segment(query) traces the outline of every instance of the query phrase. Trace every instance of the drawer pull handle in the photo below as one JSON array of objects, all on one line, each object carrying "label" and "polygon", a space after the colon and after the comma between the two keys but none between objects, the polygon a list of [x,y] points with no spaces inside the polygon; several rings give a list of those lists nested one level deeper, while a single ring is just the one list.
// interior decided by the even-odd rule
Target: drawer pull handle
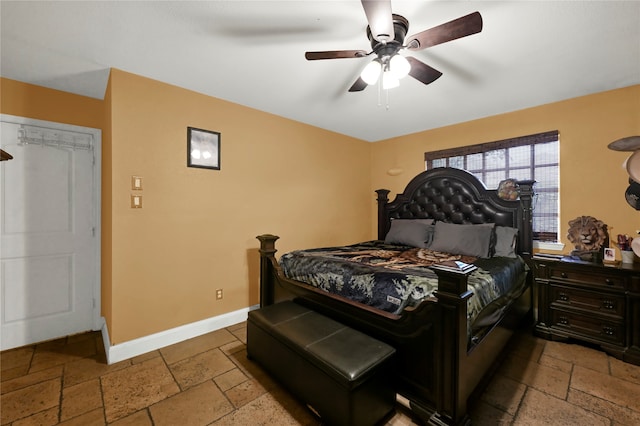
[{"label": "drawer pull handle", "polygon": [[567,278],[567,274],[564,272],[562,272],[561,275],[562,278]]},{"label": "drawer pull handle", "polygon": [[603,307],[606,309],[612,310],[615,309],[615,302],[611,300],[603,300]]},{"label": "drawer pull handle", "polygon": [[563,325],[568,325],[569,323],[569,321],[567,317],[562,316],[560,317],[558,322]]},{"label": "drawer pull handle", "polygon": [[569,300],[569,298],[565,293],[561,293],[559,294],[559,298],[561,301],[565,301],[565,302]]},{"label": "drawer pull handle", "polygon": [[608,285],[614,285],[614,281],[608,278],[606,280],[605,278],[605,283]]},{"label": "drawer pull handle", "polygon": [[615,334],[615,328],[606,326],[603,326],[603,330],[604,334],[608,335],[609,336],[614,336]]}]

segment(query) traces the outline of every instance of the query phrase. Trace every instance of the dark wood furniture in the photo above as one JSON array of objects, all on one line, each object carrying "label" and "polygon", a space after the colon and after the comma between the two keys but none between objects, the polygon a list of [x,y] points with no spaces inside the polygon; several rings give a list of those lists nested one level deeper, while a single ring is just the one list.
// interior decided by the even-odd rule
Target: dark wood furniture
[{"label": "dark wood furniture", "polygon": [[538,320],[534,330],[536,335],[547,339],[558,340],[566,340],[572,338],[598,345],[606,352],[620,359],[640,366],[640,264],[622,264],[612,265],[580,261],[568,257],[553,259],[534,256],[533,262],[538,293]]},{"label": "dark wood furniture", "polygon": [[[390,314],[325,292],[301,282],[286,278],[275,257],[277,235],[260,235],[261,266],[260,270],[261,306],[267,306],[285,300],[295,299],[299,303],[389,344],[396,349],[395,365],[396,379],[394,385],[399,395],[406,399],[411,410],[429,424],[454,425],[470,423],[467,408],[469,399],[491,373],[504,346],[525,318],[532,319],[531,274],[527,279],[527,287],[523,294],[512,302],[500,318],[479,341],[470,346],[467,331],[467,300],[472,294],[468,291],[466,274],[437,270],[438,280],[437,300],[425,300],[416,307],[404,310],[400,315]],[[495,223],[499,225],[519,228],[518,253],[528,262],[532,252],[532,235],[531,208],[533,181],[519,181],[521,194],[519,201],[507,201],[498,197],[496,190],[488,190],[472,175],[462,170],[447,168],[437,168],[418,174],[392,202],[387,199],[389,190],[378,190],[378,239],[384,239],[389,229],[392,218],[429,218],[454,223]]]},{"label": "dark wood furniture", "polygon": [[388,385],[391,381],[391,361],[396,351],[393,347],[296,303],[287,300],[279,303],[249,312],[247,324],[247,353],[249,358],[259,363],[297,397],[309,406],[326,424],[350,426],[371,425],[377,424],[392,413],[395,407],[395,391]]}]

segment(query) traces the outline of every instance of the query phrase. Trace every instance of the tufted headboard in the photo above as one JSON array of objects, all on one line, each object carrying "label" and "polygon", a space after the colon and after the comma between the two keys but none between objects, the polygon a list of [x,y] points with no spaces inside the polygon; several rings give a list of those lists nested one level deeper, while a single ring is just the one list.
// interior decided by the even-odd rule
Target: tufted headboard
[{"label": "tufted headboard", "polygon": [[518,228],[518,253],[529,256],[532,252],[532,225],[531,210],[534,181],[518,181],[520,200],[509,201],[499,198],[496,190],[489,190],[473,175],[463,170],[451,168],[435,168],[419,174],[410,181],[403,193],[397,195],[391,203],[388,199],[389,190],[378,189],[378,239],[384,239],[389,229],[392,219],[430,218],[441,221],[459,224],[470,224],[493,223],[497,225]]}]

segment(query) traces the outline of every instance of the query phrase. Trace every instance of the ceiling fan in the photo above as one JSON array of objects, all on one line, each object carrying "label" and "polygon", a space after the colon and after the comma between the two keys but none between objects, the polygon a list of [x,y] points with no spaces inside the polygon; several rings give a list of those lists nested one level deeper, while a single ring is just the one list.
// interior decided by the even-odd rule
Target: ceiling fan
[{"label": "ceiling fan", "polygon": [[350,88],[349,92],[363,91],[368,85],[376,83],[382,75],[382,89],[396,87],[399,83],[398,79],[408,75],[425,84],[430,84],[441,76],[441,72],[413,57],[409,56],[405,57],[397,54],[402,50],[416,51],[420,50],[477,33],[481,32],[483,24],[480,12],[475,12],[413,35],[405,39],[409,24],[408,20],[402,16],[391,13],[391,0],[361,0],[368,21],[367,36],[371,43],[372,51],[350,50],[306,52],[304,57],[308,60],[314,60],[348,58],[359,58],[375,54],[376,58],[365,67],[361,75]]}]

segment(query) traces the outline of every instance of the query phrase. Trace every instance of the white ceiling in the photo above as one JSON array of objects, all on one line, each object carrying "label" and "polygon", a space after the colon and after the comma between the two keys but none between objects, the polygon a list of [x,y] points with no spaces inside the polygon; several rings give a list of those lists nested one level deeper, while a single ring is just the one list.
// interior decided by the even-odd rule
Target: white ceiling
[{"label": "white ceiling", "polygon": [[393,11],[410,20],[408,36],[478,10],[483,15],[483,32],[410,54],[444,73],[441,78],[426,86],[409,77],[383,97],[380,107],[377,85],[355,93],[346,92],[370,58],[305,61],[304,51],[371,49],[365,33],[367,22],[360,1],[132,1],[19,2],[0,1],[1,73],[4,77],[100,99],[104,97],[109,68],[112,67],[368,141],[376,141],[515,110],[640,83],[640,1],[392,1]]}]

